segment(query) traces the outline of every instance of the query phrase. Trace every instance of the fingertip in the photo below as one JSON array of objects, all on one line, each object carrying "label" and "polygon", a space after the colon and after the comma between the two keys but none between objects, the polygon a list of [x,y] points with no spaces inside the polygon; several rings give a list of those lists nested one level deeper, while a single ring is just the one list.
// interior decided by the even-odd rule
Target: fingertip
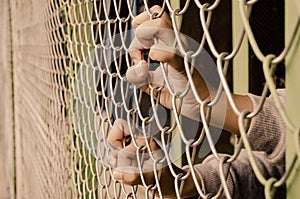
[{"label": "fingertip", "polygon": [[139,23],[138,23],[136,18],[135,17],[132,21],[132,25],[133,29],[136,29],[139,25]]},{"label": "fingertip", "polygon": [[134,65],[138,64],[140,61],[140,59],[134,58],[132,60]]},{"label": "fingertip", "polygon": [[130,81],[131,83],[138,84],[143,83],[146,79],[148,75],[149,71],[147,62],[145,60],[141,60],[135,65],[129,68],[126,73],[126,76],[129,82]]},{"label": "fingertip", "polygon": [[147,62],[145,60],[141,60],[135,67],[134,69],[137,76],[136,77],[138,80],[143,81],[147,78],[149,70],[148,67]]},{"label": "fingertip", "polygon": [[119,181],[122,180],[123,176],[123,173],[117,170],[115,170],[114,169],[113,174],[114,179]]},{"label": "fingertip", "polygon": [[143,44],[138,41],[138,39],[134,38],[136,39],[133,39],[128,49],[128,52],[134,64],[137,64],[142,58],[142,54],[141,50],[144,49]]},{"label": "fingertip", "polygon": [[142,65],[146,65],[147,67],[147,62],[144,60],[140,60],[138,64]]},{"label": "fingertip", "polygon": [[112,168],[116,168],[117,164],[117,161],[115,160],[111,160],[110,159],[109,164]]}]

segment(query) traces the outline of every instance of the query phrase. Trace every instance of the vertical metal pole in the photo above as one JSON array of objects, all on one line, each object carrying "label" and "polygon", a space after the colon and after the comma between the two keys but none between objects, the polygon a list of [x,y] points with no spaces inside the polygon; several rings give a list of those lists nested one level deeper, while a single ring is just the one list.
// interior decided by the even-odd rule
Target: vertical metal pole
[{"label": "vertical metal pole", "polygon": [[[287,101],[286,103],[288,115],[292,123],[299,129],[300,125],[300,108],[299,104],[300,100],[300,90],[299,85],[300,69],[299,65],[300,61],[300,32],[299,30],[296,36],[291,49],[286,58],[286,95]],[[300,0],[285,0],[285,38],[286,44],[290,38],[296,23],[299,18],[300,12]],[[288,180],[286,184],[287,188],[287,198],[290,199],[299,198],[300,192],[300,171],[299,156],[298,158],[298,162],[293,169],[292,173]],[[295,133],[299,132],[292,132],[288,130],[286,137],[286,168],[288,168],[291,163],[292,159],[296,153],[297,147],[295,136]]]},{"label": "vertical metal pole", "polygon": [[[181,140],[179,132],[175,130],[172,135],[172,145],[171,143],[172,151],[172,158],[174,162],[174,164],[181,168],[182,165],[182,160],[181,156],[182,152],[182,140]],[[173,8],[180,8],[180,1],[176,0],[171,0],[170,2]],[[176,21],[177,27],[179,30],[181,25],[180,23],[180,19],[177,15],[176,17]],[[175,120],[172,116],[172,123],[176,121]],[[181,158],[178,158],[179,157]]]},{"label": "vertical metal pole", "polygon": [[[248,39],[244,38],[242,44],[238,53],[235,57],[233,61],[233,92],[237,94],[243,94],[248,92],[249,86],[249,66],[248,59]],[[240,34],[243,27],[243,23],[241,19],[238,4],[239,2],[236,0],[232,0],[232,38],[233,48],[240,38]]]}]

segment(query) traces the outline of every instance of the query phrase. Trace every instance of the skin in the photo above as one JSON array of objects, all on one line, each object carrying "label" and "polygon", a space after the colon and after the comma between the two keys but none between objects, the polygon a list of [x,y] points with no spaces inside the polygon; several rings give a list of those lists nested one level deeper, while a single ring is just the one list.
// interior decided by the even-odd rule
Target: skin
[{"label": "skin", "polygon": [[[159,18],[150,20],[149,16],[147,12],[143,12],[133,20],[132,25],[135,30],[137,39],[133,40],[135,48],[131,49],[129,52],[134,65],[127,70],[127,79],[138,87],[144,92],[149,94],[150,90],[149,85],[144,81],[147,77],[155,74],[150,73],[148,66],[142,55],[143,50],[149,49],[149,57],[153,60],[166,63],[179,73],[186,77],[185,71],[182,58],[172,51],[164,50],[161,46],[158,48],[154,41],[154,35],[158,43],[168,46],[172,46],[172,37],[161,30],[166,29],[172,30],[172,24],[169,16],[165,13]],[[136,147],[131,140],[124,146],[123,142],[124,138],[130,135],[125,121],[118,121],[113,126],[107,137],[108,142],[113,146],[114,150],[111,160],[111,164],[114,169],[113,173],[113,177],[120,182],[131,185],[142,184],[140,173],[138,172],[136,158]],[[175,197],[175,189],[169,185],[174,183],[174,179],[167,166],[160,168],[161,174],[160,183],[164,196]],[[231,107],[227,102],[226,116],[223,128],[232,133],[239,136],[238,119]],[[197,93],[202,100],[209,99],[208,85],[206,85],[200,74],[197,71],[193,73],[193,79],[197,84]],[[232,96],[239,110],[247,110],[252,111],[253,106],[250,100],[247,96],[237,95]],[[197,195],[197,191],[194,185],[191,174],[185,181],[182,197],[189,197]],[[135,138],[137,146],[144,146],[147,140],[152,153],[160,149],[152,138],[140,138]],[[167,108],[172,109],[171,96],[166,88],[161,91],[160,98],[160,103]],[[146,180],[146,184],[156,184],[153,170],[143,172],[143,176]],[[162,9],[158,6],[154,6],[149,10],[153,13],[159,13]],[[151,168],[153,161],[149,158],[144,161],[144,166]],[[185,174],[189,170],[183,170],[172,165],[176,173],[181,173]]]}]

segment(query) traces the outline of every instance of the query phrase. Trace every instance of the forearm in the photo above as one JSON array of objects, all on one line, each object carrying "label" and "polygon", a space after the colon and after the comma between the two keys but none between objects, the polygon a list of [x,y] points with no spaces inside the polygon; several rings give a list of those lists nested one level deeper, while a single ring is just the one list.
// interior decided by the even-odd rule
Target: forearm
[{"label": "forearm", "polygon": [[[224,125],[224,129],[234,134],[239,136],[240,135],[238,121],[238,116],[234,111],[232,108],[232,107],[228,100],[227,99],[226,106],[226,115]],[[248,96],[242,95],[233,94],[232,97],[237,108],[240,112],[244,111],[248,111],[252,112],[253,110],[253,106],[252,102]]]},{"label": "forearm", "polygon": [[[227,97],[225,92],[223,91],[218,101],[215,105],[210,108],[212,108],[210,124],[219,128],[224,129],[236,135],[240,135],[239,131],[238,120],[238,115],[234,111]],[[253,111],[253,104],[249,97],[245,95],[232,94],[232,98],[239,112],[246,111]],[[199,83],[197,87],[197,93],[201,100],[206,100],[210,101],[215,100],[217,93],[217,89],[209,85]],[[198,110],[200,110],[200,104],[198,104]],[[202,121],[202,119],[200,116],[199,120]],[[207,112],[207,108],[205,108],[205,112]],[[200,79],[199,77],[194,79]],[[202,80],[198,80],[198,82],[200,81]]]},{"label": "forearm", "polygon": [[[202,63],[203,59],[198,58],[198,66],[194,68],[192,75],[193,83],[195,86],[198,97],[203,101],[214,101],[217,96],[217,87],[221,81],[214,79],[213,75],[218,75],[214,67],[210,67],[210,71],[206,71],[206,66],[205,68],[199,67],[202,65],[208,63]],[[238,117],[232,108],[227,97],[225,92],[223,91],[217,103],[212,106],[211,118],[209,124],[226,130],[234,134],[239,135]],[[253,111],[253,106],[252,102],[247,95],[242,95],[232,94],[233,100],[236,106],[239,111]],[[198,101],[194,100],[194,106],[189,107],[181,112],[182,114],[194,120],[203,121],[203,116],[201,117],[200,111],[201,105]],[[207,113],[207,107],[203,110]]]}]

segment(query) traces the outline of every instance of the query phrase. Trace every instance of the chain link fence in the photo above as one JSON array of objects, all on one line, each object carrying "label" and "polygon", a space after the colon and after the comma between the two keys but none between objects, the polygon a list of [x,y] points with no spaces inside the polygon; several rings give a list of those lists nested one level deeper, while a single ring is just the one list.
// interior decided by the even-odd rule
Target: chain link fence
[{"label": "chain link fence", "polygon": [[10,24],[10,11],[9,7],[6,2],[0,2],[1,16],[0,22],[2,31],[0,33],[0,75],[1,80],[0,109],[0,170],[0,198],[14,197],[14,146],[13,113],[12,86],[13,88],[12,79],[12,56],[11,52],[12,48],[11,43],[11,34],[8,34],[11,28]]},{"label": "chain link fence", "polygon": [[[275,89],[283,86],[284,79],[275,71],[279,65],[282,70],[286,56],[293,53],[292,46],[299,41],[298,35],[300,12],[293,13],[297,19],[290,37],[273,52],[262,52],[261,44],[266,36],[259,33],[250,14],[263,0],[241,1],[178,1],[164,0],[160,1],[124,0],[13,0],[0,3],[2,9],[11,9],[10,17],[12,29],[5,28],[1,30],[1,36],[12,36],[12,70],[13,94],[15,158],[15,194],[18,198],[165,198],[167,188],[175,198],[192,197],[184,194],[186,187],[194,187],[194,198],[235,198],[244,196],[252,190],[239,190],[241,184],[255,184],[266,198],[281,197],[285,194],[286,181],[290,178],[290,173],[298,167],[299,149],[299,124],[293,123],[284,106],[282,92]],[[263,77],[260,81],[263,86],[260,96],[248,95],[256,103],[253,111],[246,111],[234,98],[238,95],[232,94],[231,66],[241,50],[244,40],[249,41],[250,54],[239,67],[246,67],[253,56],[261,64]],[[296,137],[295,153],[290,164],[285,167],[283,162],[269,162],[268,146],[273,144],[274,132],[286,129]],[[221,20],[223,24],[222,12],[231,17],[232,10],[225,5],[238,7],[238,15],[242,22],[238,36],[231,40],[231,21],[226,24],[223,37],[216,21]],[[145,82],[136,82],[144,73],[136,73],[134,78],[127,75],[138,63],[133,59],[135,50],[142,50],[141,55],[151,75],[147,76],[147,89],[143,88]],[[280,123],[277,127],[273,120],[261,124],[272,124],[271,127],[261,126],[256,135],[249,134],[249,121],[258,122],[269,109],[279,116],[274,116]],[[182,67],[179,75],[172,67],[169,60],[163,62],[153,60],[153,46],[161,53],[176,54]],[[201,74],[208,88],[210,99],[205,101],[198,90],[201,79],[194,79],[197,73]],[[138,31],[154,35],[147,45],[134,44]],[[228,140],[224,138],[228,118],[238,126]],[[285,137],[285,133],[276,139],[275,153],[285,155],[285,145],[280,144]],[[155,29],[138,29],[142,24],[139,13],[144,13],[142,21],[153,21]],[[115,131],[121,131],[122,137],[115,139],[122,144],[116,147],[108,140]],[[129,176],[120,181],[115,171],[122,168]],[[169,29],[159,29],[159,19],[167,19]],[[2,47],[1,60],[9,57],[9,48]],[[240,176],[247,167],[255,179]],[[274,12],[281,8],[275,7],[270,0],[268,7]],[[169,101],[161,101],[164,91],[169,94]],[[268,142],[259,141],[259,136],[271,138]],[[166,49],[165,41],[171,38],[173,43]],[[189,21],[198,21],[197,25],[184,26]],[[197,18],[190,18],[190,8],[196,13]],[[130,145],[132,153],[123,153]],[[169,181],[163,181],[166,169]],[[220,148],[220,142],[231,148]],[[140,185],[130,182],[132,176]],[[1,64],[1,71],[10,64]],[[268,97],[271,93],[272,99],[271,106]],[[187,36],[179,32],[192,33]],[[224,8],[220,15],[219,8]],[[228,109],[232,115],[228,117]],[[159,78],[151,79],[152,75]]]}]

